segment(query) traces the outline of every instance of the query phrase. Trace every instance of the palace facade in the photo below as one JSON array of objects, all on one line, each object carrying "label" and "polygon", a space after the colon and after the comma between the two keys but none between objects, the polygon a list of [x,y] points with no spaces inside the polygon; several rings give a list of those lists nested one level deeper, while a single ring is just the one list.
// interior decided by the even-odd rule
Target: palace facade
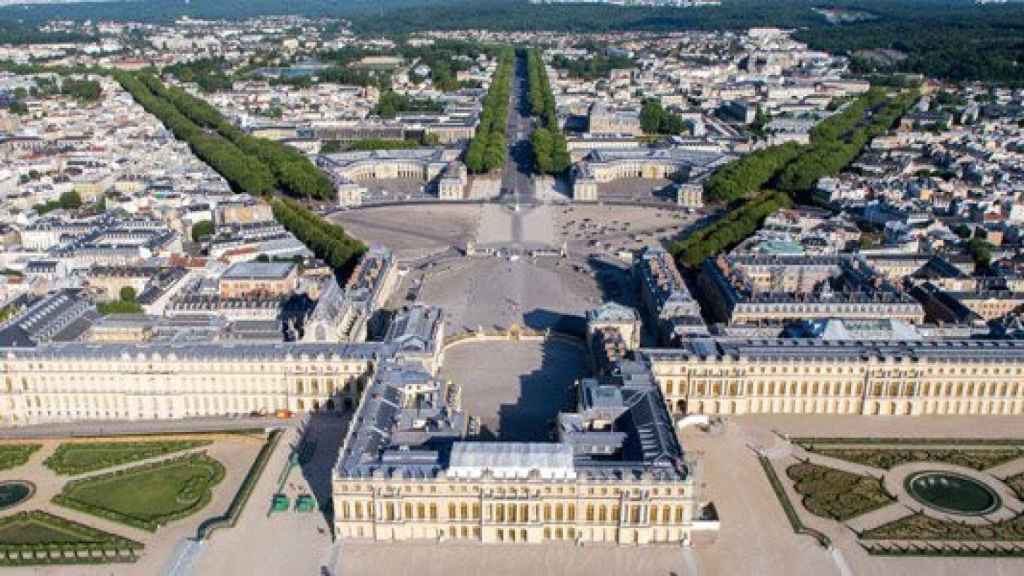
[{"label": "palace facade", "polygon": [[166,419],[288,410],[296,412],[349,409],[357,404],[383,344],[247,343],[212,343],[190,344],[168,343],[125,344],[63,343],[24,349],[7,349],[0,358],[4,386],[0,390],[0,416],[5,423],[32,423],[75,420],[146,419]]},{"label": "palace facade", "polygon": [[684,341],[678,349],[647,349],[641,353],[648,358],[669,410],[679,414],[772,414],[941,415],[1024,415],[1024,341],[1005,340],[834,341],[802,339],[733,340],[707,338]]},{"label": "palace facade", "polygon": [[643,363],[623,362],[614,378],[579,382],[577,411],[558,415],[556,442],[496,442],[466,440],[466,417],[461,410],[461,395],[423,370],[395,364],[383,366],[360,404],[333,474],[335,536],[345,540],[459,540],[493,543],[600,542],[623,544],[698,544],[713,541],[719,524],[713,507],[701,501],[696,461],[684,455],[660,392]]}]

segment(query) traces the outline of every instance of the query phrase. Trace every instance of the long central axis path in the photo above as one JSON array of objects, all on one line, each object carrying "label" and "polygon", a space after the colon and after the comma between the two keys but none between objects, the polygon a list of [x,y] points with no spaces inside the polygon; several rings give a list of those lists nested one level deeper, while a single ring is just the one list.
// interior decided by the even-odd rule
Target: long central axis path
[{"label": "long central axis path", "polygon": [[514,204],[517,210],[512,219],[512,240],[517,243],[523,242],[522,218],[518,208],[532,206],[535,202],[532,177],[532,158],[530,140],[533,129],[533,120],[530,115],[528,102],[526,97],[527,89],[527,67],[525,55],[520,54],[516,56],[515,71],[512,80],[509,111],[506,129],[508,152],[502,174],[502,198]]}]

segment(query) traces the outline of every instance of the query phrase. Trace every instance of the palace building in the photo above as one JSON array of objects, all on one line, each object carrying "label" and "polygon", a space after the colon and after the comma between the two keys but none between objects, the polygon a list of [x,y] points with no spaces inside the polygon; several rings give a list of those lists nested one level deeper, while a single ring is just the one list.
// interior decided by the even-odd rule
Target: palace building
[{"label": "palace building", "polygon": [[331,176],[337,188],[340,205],[353,206],[361,204],[364,191],[363,183],[380,180],[407,180],[418,181],[434,188],[437,196],[443,200],[462,200],[468,181],[468,171],[459,159],[460,150],[456,148],[415,148],[413,149],[355,151],[317,156],[317,165]]},{"label": "palace building", "polygon": [[714,540],[719,524],[714,508],[701,500],[698,461],[684,454],[662,396],[644,363],[623,361],[612,376],[578,382],[576,411],[557,416],[557,440],[548,442],[499,442],[466,440],[466,416],[461,409],[461,395],[448,384],[434,378],[420,367],[387,362],[378,370],[355,415],[333,475],[335,535],[341,540],[461,540],[487,543],[602,542],[622,544],[703,544]]},{"label": "palace building", "polygon": [[682,414],[771,414],[940,415],[1024,415],[1024,340],[943,340],[877,341],[793,339],[737,340],[707,338],[684,341],[678,348],[644,350],[670,411]]},{"label": "palace building", "polygon": [[[675,178],[694,180],[729,161],[733,157],[718,151],[701,151],[682,148],[663,148],[648,147],[625,149],[593,149],[580,161],[575,164],[572,170],[573,188],[573,200],[578,201],[593,202],[598,200],[598,185],[620,179],[635,178],[651,180]],[[690,203],[700,205],[690,199]]]}]

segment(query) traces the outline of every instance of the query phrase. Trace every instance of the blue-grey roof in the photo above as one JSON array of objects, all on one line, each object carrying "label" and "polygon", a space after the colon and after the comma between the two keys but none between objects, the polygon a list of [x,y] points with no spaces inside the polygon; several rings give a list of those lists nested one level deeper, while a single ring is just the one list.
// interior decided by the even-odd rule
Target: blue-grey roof
[{"label": "blue-grey roof", "polygon": [[270,280],[282,279],[288,276],[297,265],[293,262],[260,262],[251,261],[235,263],[223,273],[222,279],[272,279]]}]

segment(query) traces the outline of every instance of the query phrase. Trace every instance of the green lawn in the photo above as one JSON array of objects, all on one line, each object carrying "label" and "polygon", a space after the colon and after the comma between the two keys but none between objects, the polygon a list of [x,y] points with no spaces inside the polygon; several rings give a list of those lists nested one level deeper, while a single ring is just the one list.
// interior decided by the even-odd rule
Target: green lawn
[{"label": "green lawn", "polygon": [[160,526],[192,514],[203,508],[211,498],[211,488],[223,479],[224,467],[220,462],[204,454],[193,454],[96,476],[74,480],[65,485],[63,492],[54,498],[54,503],[154,532]]},{"label": "green lawn", "polygon": [[29,517],[0,526],[0,544],[9,545],[43,544],[50,543],[71,544],[89,542],[94,541],[82,533],[71,530],[62,529],[52,523]]},{"label": "green lawn", "polygon": [[0,471],[14,468],[27,462],[32,453],[40,449],[41,445],[37,444],[4,444],[0,446]]},{"label": "green lawn", "polygon": [[61,564],[135,561],[135,552],[144,548],[140,543],[41,511],[37,510],[12,515],[0,518],[0,566],[40,564]]},{"label": "green lawn", "polygon": [[198,447],[211,444],[211,440],[163,440],[157,441],[123,442],[69,442],[60,444],[53,454],[44,461],[44,465],[60,475],[76,475]]}]

